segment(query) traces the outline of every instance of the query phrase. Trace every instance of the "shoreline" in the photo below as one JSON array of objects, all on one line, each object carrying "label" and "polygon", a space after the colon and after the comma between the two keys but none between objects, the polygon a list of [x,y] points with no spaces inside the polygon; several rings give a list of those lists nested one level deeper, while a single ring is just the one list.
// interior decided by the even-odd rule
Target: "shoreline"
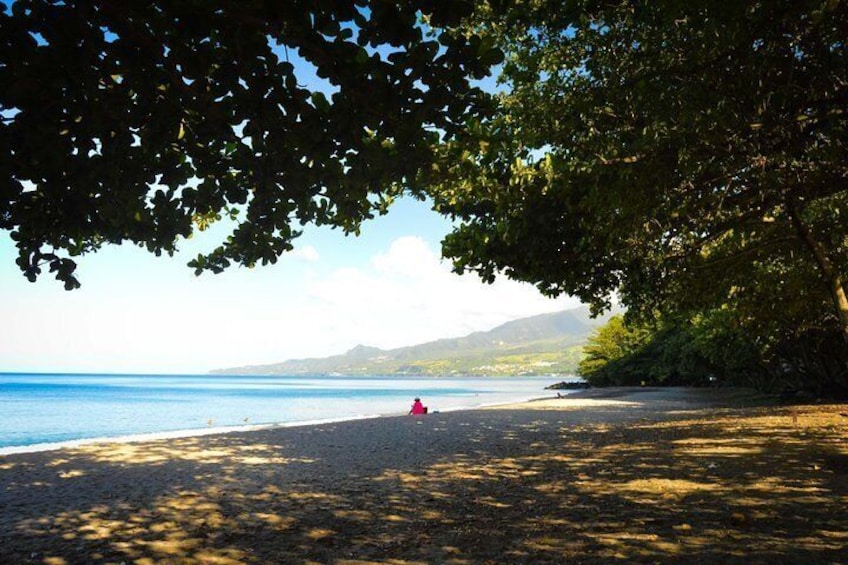
[{"label": "shoreline", "polygon": [[[174,430],[123,435],[82,438],[58,442],[39,443],[15,446],[0,446],[0,463],[5,456],[21,454],[46,452],[84,447],[89,445],[108,444],[140,443],[154,441],[199,437],[223,434],[246,433],[271,429],[315,426],[372,419],[400,417],[408,414],[404,412],[393,412],[376,414],[360,414],[334,418],[327,418],[270,423],[266,423]],[[513,405],[544,400],[549,397],[532,397],[509,402],[484,403],[479,405],[451,407],[431,412],[434,414],[483,409],[508,405]]]},{"label": "shoreline", "polygon": [[209,436],[213,435],[252,432],[270,429],[320,425],[365,419],[385,417],[382,415],[363,415],[334,419],[326,419],[260,424],[212,427],[135,434],[119,436],[110,436],[91,438],[84,438],[59,442],[31,444],[19,446],[10,446],[0,447],[0,458],[7,455],[47,452],[71,448],[85,447],[90,445],[136,443]]}]

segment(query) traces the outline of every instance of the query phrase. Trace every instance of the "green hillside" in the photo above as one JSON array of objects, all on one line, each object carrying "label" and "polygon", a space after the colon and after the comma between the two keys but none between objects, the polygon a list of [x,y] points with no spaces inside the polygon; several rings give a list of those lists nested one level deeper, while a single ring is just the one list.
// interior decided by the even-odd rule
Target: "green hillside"
[{"label": "green hillside", "polygon": [[389,350],[360,345],[343,354],[323,358],[295,359],[273,364],[237,367],[212,371],[218,374],[317,375],[504,375],[527,375],[574,374],[579,363],[583,344],[594,328],[603,323],[602,319],[592,320],[586,307],[530,317],[506,323],[489,331],[473,333],[463,337],[438,340],[418,345]]}]

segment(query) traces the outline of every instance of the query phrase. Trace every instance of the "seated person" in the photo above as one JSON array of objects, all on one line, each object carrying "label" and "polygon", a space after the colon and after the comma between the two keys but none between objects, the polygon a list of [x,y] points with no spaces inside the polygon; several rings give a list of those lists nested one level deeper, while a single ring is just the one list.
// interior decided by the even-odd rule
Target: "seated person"
[{"label": "seated person", "polygon": [[425,406],[421,403],[420,398],[416,397],[409,413],[410,414],[415,415],[426,414],[428,410]]}]

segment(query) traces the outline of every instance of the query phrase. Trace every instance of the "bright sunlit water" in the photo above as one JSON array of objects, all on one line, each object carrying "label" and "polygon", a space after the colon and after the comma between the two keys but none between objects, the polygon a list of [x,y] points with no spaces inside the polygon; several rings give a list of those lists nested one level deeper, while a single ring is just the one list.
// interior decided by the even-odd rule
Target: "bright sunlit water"
[{"label": "bright sunlit water", "polygon": [[0,454],[26,446],[94,439],[177,432],[194,432],[249,425],[304,423],[406,413],[415,396],[420,396],[431,411],[443,411],[531,399],[551,395],[544,387],[562,380],[558,377],[483,378],[351,377],[224,376],[98,375],[31,374],[0,373]]}]

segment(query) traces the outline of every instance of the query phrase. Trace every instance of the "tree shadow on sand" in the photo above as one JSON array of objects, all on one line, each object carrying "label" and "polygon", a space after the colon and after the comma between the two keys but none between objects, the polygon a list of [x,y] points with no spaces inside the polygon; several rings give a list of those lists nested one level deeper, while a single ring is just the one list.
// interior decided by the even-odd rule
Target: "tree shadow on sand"
[{"label": "tree shadow on sand", "polygon": [[0,459],[0,562],[63,565],[81,563],[207,563],[399,563],[836,563],[844,560],[848,535],[848,420],[845,406],[701,408],[656,411],[656,407],[633,403],[606,407],[601,419],[597,407],[540,411],[531,408],[436,414],[423,418],[387,418],[308,427],[142,443],[101,445]]}]

